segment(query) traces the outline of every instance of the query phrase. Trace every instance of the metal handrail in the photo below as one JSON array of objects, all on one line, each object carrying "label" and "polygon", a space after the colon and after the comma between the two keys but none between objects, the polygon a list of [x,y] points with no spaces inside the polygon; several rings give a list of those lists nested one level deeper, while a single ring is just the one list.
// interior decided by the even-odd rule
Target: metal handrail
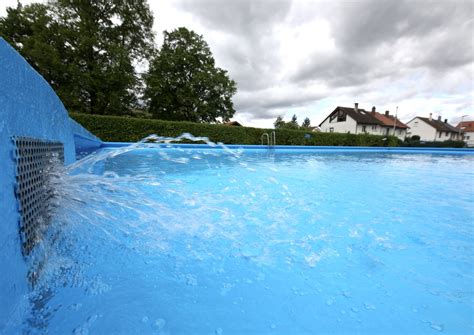
[{"label": "metal handrail", "polygon": [[261,135],[261,144],[264,145],[264,138],[268,139],[267,140],[267,144],[269,147],[277,145],[276,144],[276,135],[275,131],[272,131],[270,134],[266,133],[266,132]]}]

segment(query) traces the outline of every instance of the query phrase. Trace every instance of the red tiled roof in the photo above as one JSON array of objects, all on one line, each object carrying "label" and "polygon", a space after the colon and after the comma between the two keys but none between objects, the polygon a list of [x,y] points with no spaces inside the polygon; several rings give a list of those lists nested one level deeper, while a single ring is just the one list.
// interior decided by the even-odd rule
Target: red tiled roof
[{"label": "red tiled roof", "polygon": [[467,132],[474,132],[474,121],[464,121],[460,123],[456,126],[457,129],[461,128],[462,131]]},{"label": "red tiled roof", "polygon": [[372,112],[372,115],[382,122],[384,126],[388,126],[393,127],[395,122],[395,127],[398,128],[402,129],[406,129],[409,127],[403,123],[397,118],[391,115],[386,116],[388,115],[381,114],[377,112]]}]

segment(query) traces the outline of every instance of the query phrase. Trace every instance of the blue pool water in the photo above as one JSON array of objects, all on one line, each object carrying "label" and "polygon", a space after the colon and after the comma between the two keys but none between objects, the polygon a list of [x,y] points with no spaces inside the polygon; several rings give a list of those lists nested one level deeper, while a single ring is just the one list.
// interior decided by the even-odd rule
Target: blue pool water
[{"label": "blue pool water", "polygon": [[[323,152],[315,150],[224,150],[204,148],[141,148],[80,166],[57,179],[61,200],[56,204],[55,227],[59,230],[49,242],[48,259],[41,280],[30,297],[34,305],[22,324],[11,329],[29,333],[76,334],[273,334],[360,333],[474,334],[474,155],[427,154],[368,152]],[[103,156],[118,149],[103,149]]]}]

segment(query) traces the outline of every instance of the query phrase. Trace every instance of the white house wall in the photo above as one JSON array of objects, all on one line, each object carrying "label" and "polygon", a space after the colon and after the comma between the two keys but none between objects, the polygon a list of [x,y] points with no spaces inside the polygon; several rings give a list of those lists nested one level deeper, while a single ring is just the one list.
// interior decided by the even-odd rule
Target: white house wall
[{"label": "white house wall", "polygon": [[[364,134],[364,125],[365,127],[365,133],[375,135],[380,135],[384,136],[387,135],[387,128],[389,129],[389,135],[393,135],[393,127],[384,127],[379,125],[371,125],[357,124],[357,122],[348,115],[346,117],[346,121],[341,122],[337,122],[337,118],[334,118],[331,123],[329,117],[322,123],[320,128],[322,132],[330,132],[330,129],[333,128],[333,132],[340,133]],[[406,136],[406,130],[402,129],[403,130],[397,129],[396,130],[394,135],[403,140]]]},{"label": "white house wall", "polygon": [[418,118],[416,118],[407,123],[410,128],[409,137],[416,135],[420,136],[420,140],[425,141],[433,141],[440,142],[450,140],[458,140],[459,138],[458,133],[454,132],[446,132],[444,131],[440,132],[430,125],[424,121]]},{"label": "white house wall", "polygon": [[[402,140],[406,137],[406,133],[407,133],[405,129],[396,129],[394,135],[393,127],[388,127],[377,125],[366,125],[365,127],[365,131],[367,134],[378,135],[386,136],[387,134],[387,128],[388,130],[388,135],[392,136],[396,136],[398,138]],[[359,124],[358,126],[357,124],[357,134],[359,134],[364,133],[363,128],[364,130],[364,126],[363,124]]]},{"label": "white house wall", "polygon": [[466,143],[468,147],[474,147],[474,132],[465,132],[464,135],[464,140]]},{"label": "white house wall", "polygon": [[407,130],[405,129],[395,129],[395,131],[394,133],[393,127],[389,127],[389,135],[394,136],[402,140],[407,136]]},{"label": "white house wall", "polygon": [[[357,134],[362,134],[364,133],[375,135],[382,135],[383,131],[381,126],[377,125],[370,125],[358,124],[357,127]],[[365,127],[365,132],[364,131],[364,125]]]},{"label": "white house wall", "polygon": [[443,131],[442,133],[441,131],[441,136],[439,136],[440,134],[440,132],[437,132],[437,141],[457,140],[458,140],[458,134],[456,133],[451,132],[447,132],[447,133]]},{"label": "white house wall", "polygon": [[410,127],[409,134],[410,137],[416,135],[420,136],[420,140],[425,141],[434,141],[438,140],[439,141],[436,137],[437,133],[436,129],[422,120],[418,118],[415,118],[406,124]]},{"label": "white house wall", "polygon": [[322,132],[330,132],[330,128],[333,128],[333,132],[340,133],[355,133],[356,131],[357,124],[355,120],[353,119],[348,115],[346,117],[346,121],[341,122],[337,122],[337,117],[332,120],[332,122],[330,122],[330,118],[329,117],[322,123],[320,127]]}]

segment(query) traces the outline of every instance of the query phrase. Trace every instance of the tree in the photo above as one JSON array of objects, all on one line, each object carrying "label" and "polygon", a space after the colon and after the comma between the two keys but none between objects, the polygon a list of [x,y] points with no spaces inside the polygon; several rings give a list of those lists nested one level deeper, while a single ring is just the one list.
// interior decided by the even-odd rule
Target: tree
[{"label": "tree", "polygon": [[310,119],[307,117],[306,117],[303,122],[301,127],[304,128],[310,128],[311,124],[310,126]]},{"label": "tree", "polygon": [[275,129],[284,128],[285,124],[285,123],[282,118],[281,116],[278,116],[274,123],[274,127]]},{"label": "tree", "polygon": [[209,47],[202,36],[182,27],[170,32],[164,31],[164,44],[151,63],[149,71],[145,78],[146,87],[145,94],[150,111],[156,118],[168,120],[184,120],[198,122],[217,122],[220,117],[225,122],[236,113],[233,106],[232,97],[236,92],[236,83],[229,78],[226,71],[215,66],[215,62]]},{"label": "tree", "polygon": [[292,128],[298,129],[299,127],[297,120],[297,117],[295,113],[292,117],[291,121],[289,122],[289,126]]},{"label": "tree", "polygon": [[293,115],[292,120],[288,122],[285,122],[280,115],[279,115],[274,123],[275,129],[298,129],[300,128],[297,122],[297,118],[296,115]]},{"label": "tree", "polygon": [[0,34],[20,52],[44,77],[54,88],[68,109],[99,114],[121,114],[129,112],[137,103],[140,78],[133,65],[151,54],[153,46],[153,17],[145,0],[126,1],[120,0],[99,0],[95,1],[73,0],[52,0],[45,4],[34,4],[27,6],[18,5],[16,9],[8,8],[6,17],[0,19]]},{"label": "tree", "polygon": [[67,86],[66,75],[71,60],[64,61],[66,49],[65,44],[65,40],[61,33],[61,29],[58,23],[53,19],[51,9],[48,5],[35,3],[27,6],[18,3],[16,8],[7,8],[7,16],[0,18],[0,35],[9,43],[19,51],[32,67],[42,74],[45,79],[49,82],[60,96],[64,98],[70,90]]}]

